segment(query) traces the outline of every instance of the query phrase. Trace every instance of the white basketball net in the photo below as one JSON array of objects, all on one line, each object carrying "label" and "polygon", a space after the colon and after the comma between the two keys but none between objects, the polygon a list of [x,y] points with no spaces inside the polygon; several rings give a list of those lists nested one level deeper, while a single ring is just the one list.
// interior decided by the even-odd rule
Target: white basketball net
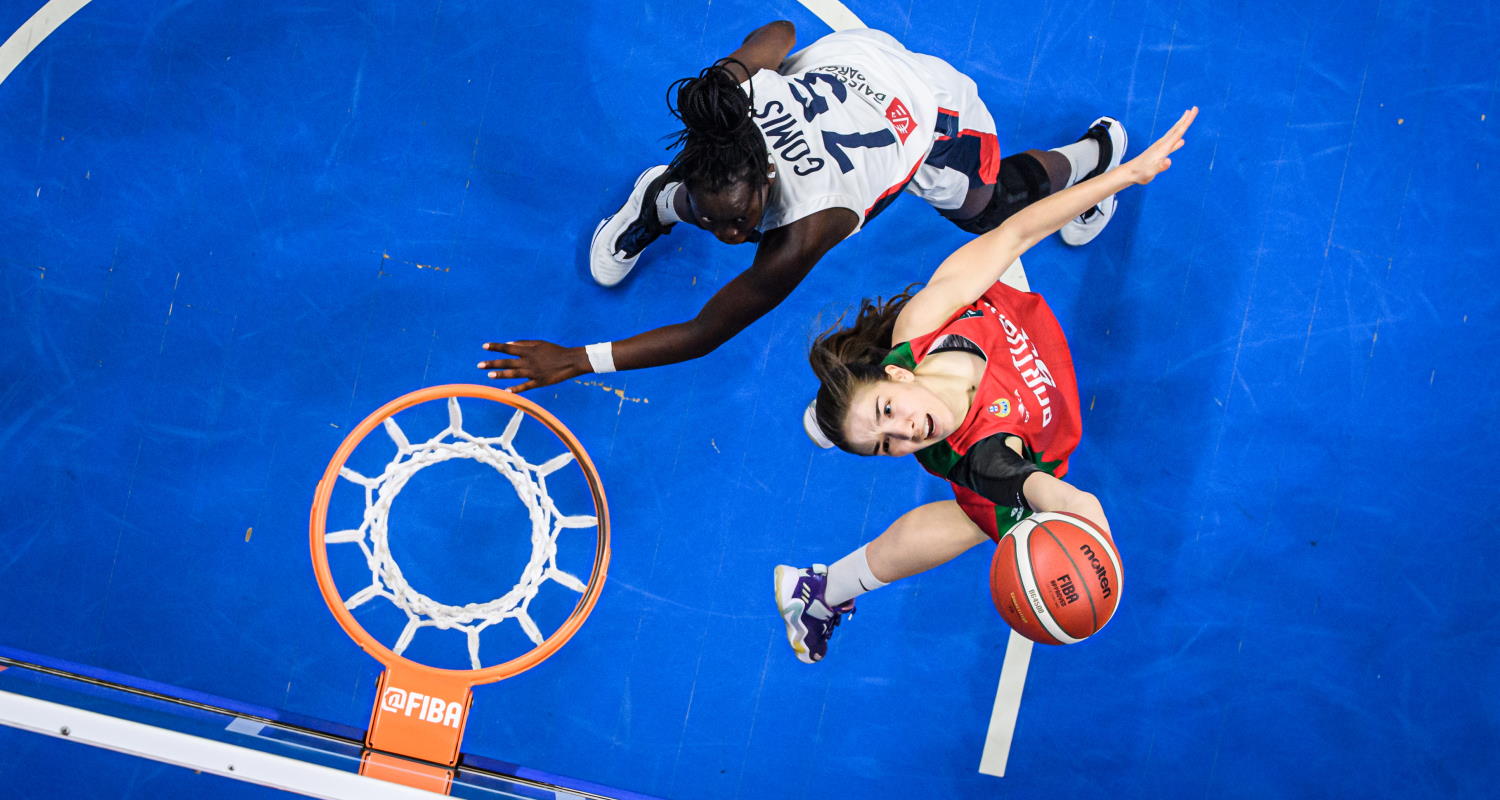
[{"label": "white basketball net", "polygon": [[[350,611],[376,597],[384,597],[405,613],[408,620],[392,651],[402,654],[419,628],[459,629],[466,634],[472,668],[479,669],[479,635],[489,626],[514,617],[533,644],[540,645],[544,639],[528,608],[544,583],[550,580],[581,594],[588,588],[575,576],[557,568],[557,540],[563,529],[594,528],[598,523],[594,515],[567,516],[560,513],[546,489],[546,477],[574,460],[572,452],[564,452],[539,465],[530,464],[513,448],[512,441],[526,413],[517,409],[500,437],[477,437],[463,430],[458,398],[448,398],[449,426],[427,441],[413,445],[393,419],[387,417],[382,424],[399,451],[378,477],[366,477],[344,466],[339,476],[364,487],[365,508],[360,528],[326,533],[325,544],[356,543],[363,553],[372,577],[371,583],[344,601]],[[531,526],[532,555],[516,585],[507,593],[491,601],[458,606],[441,603],[414,589],[405,578],[388,545],[388,519],[393,500],[412,477],[422,469],[455,458],[472,459],[491,466],[508,480],[528,510]]]}]

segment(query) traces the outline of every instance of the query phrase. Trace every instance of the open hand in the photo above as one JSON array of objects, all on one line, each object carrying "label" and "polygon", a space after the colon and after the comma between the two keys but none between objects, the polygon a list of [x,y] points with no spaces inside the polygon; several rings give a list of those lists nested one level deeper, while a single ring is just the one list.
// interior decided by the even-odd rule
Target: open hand
[{"label": "open hand", "polygon": [[539,340],[521,340],[509,342],[489,342],[482,345],[484,349],[510,355],[514,358],[478,362],[478,368],[489,371],[487,376],[492,379],[524,379],[523,383],[508,387],[508,391],[520,392],[557,383],[590,372],[583,348],[570,348]]},{"label": "open hand", "polygon": [[1184,135],[1198,115],[1198,107],[1194,106],[1183,114],[1169,131],[1148,148],[1122,166],[1134,183],[1147,184],[1157,175],[1171,166],[1170,154],[1182,147],[1185,143]]}]

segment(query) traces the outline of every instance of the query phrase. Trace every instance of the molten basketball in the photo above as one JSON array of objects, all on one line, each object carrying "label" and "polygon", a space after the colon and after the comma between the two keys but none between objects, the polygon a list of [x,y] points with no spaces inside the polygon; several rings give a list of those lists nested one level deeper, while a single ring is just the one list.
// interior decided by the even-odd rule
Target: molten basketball
[{"label": "molten basketball", "polygon": [[1118,604],[1122,585],[1120,560],[1109,534],[1083,517],[1068,513],[1039,512],[1021,521],[1002,537],[992,561],[990,580],[993,600],[1001,615],[1015,631],[1037,643],[1054,644],[1074,644],[1097,632],[1110,620]]}]

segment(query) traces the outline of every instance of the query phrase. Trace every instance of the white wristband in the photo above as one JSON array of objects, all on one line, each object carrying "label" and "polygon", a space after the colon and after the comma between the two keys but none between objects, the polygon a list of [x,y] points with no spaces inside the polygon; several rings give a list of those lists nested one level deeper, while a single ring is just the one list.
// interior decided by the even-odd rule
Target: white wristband
[{"label": "white wristband", "polygon": [[609,373],[616,371],[612,353],[612,342],[601,342],[586,346],[585,351],[593,372],[598,374]]}]

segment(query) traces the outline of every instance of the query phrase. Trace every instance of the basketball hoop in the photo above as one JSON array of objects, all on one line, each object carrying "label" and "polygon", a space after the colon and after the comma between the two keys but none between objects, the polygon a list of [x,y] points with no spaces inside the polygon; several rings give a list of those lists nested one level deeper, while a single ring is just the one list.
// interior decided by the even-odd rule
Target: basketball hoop
[{"label": "basketball hoop", "polygon": [[[418,764],[386,755],[392,754],[455,767],[474,686],[510,678],[546,660],[574,635],[592,610],[603,587],[610,554],[608,508],[599,475],[583,446],[559,420],[525,397],[488,386],[455,384],[420,389],[388,402],[360,422],[343,440],[317,485],[310,520],[310,546],[314,569],[322,596],[345,633],[384,667],[366,741],[366,748],[384,753],[366,753],[365,772],[403,783],[444,790],[446,779]],[[385,528],[392,499],[415,473],[430,465],[454,458],[470,458],[493,467],[509,480],[528,509],[532,528],[532,558],[514,590],[489,602],[455,606],[440,603],[409,587],[390,553]],[[402,653],[416,631],[427,626],[462,630],[469,638],[471,669],[446,669],[408,659]],[[515,618],[535,646],[530,651],[499,664],[481,668],[478,657],[478,638],[489,625]],[[544,638],[527,610],[540,584],[552,580],[581,595],[570,613],[556,630]],[[546,492],[546,475],[575,462],[586,476],[594,514],[564,514]],[[393,648],[381,642],[355,619],[350,609],[381,596],[406,613],[408,622]],[[594,564],[586,582],[557,566],[556,540],[565,530],[597,527]],[[347,598],[339,592],[329,564],[327,546],[357,544],[371,570],[371,583]],[[413,444],[393,418],[398,412],[435,400],[447,401],[449,425],[435,437]],[[397,447],[397,455],[378,476],[364,476],[345,466],[348,458],[369,433],[382,425]],[[483,437],[464,431],[460,397],[503,404],[515,411],[501,436]],[[365,512],[358,528],[327,532],[327,516],[334,487],[342,479],[364,487]],[[514,437],[523,419],[542,423],[567,449],[539,464],[528,463],[515,449]]]}]

